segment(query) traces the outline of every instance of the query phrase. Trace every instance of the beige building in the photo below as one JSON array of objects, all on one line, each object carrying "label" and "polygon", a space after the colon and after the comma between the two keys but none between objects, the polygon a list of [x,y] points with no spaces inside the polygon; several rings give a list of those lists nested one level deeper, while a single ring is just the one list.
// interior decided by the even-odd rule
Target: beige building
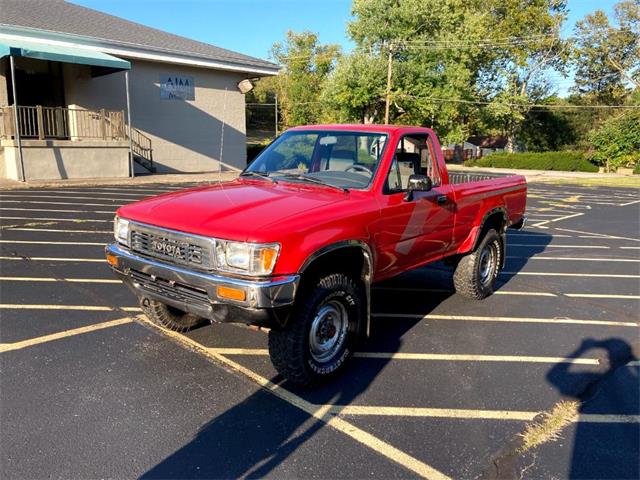
[{"label": "beige building", "polygon": [[25,180],[79,178],[119,177],[152,172],[207,172],[244,168],[246,161],[244,92],[250,79],[277,74],[278,67],[272,63],[151,28],[60,0],[0,0],[0,177]]}]

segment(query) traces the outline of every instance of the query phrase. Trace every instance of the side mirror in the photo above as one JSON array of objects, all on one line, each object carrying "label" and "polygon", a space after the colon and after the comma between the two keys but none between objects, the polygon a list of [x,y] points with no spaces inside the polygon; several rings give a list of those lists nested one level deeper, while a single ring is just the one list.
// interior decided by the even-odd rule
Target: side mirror
[{"label": "side mirror", "polygon": [[414,174],[409,177],[408,182],[407,192],[404,198],[406,202],[413,200],[413,192],[419,191],[424,192],[430,191],[432,188],[432,181],[429,176],[416,174]]}]

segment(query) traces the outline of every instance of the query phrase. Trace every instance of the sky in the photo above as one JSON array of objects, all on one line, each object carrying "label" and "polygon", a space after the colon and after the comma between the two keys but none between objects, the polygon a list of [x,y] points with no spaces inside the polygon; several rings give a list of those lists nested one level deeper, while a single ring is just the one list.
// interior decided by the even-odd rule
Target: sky
[{"label": "sky", "polygon": [[[269,52],[273,43],[283,39],[287,30],[301,31],[306,30],[318,33],[321,43],[336,43],[341,45],[345,52],[354,47],[346,33],[346,26],[350,19],[351,0],[72,0],[74,3],[173,33],[260,58],[269,59]],[[612,15],[616,0],[568,0],[569,15],[562,32],[562,36],[570,35],[576,21],[597,9],[603,9],[608,15]],[[573,81],[554,75],[553,82],[563,97]]]}]

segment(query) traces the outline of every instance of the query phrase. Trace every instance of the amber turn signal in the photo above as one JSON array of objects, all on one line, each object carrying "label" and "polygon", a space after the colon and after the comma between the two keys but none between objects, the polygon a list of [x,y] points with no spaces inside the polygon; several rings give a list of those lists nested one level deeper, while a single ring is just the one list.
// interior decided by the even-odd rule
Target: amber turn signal
[{"label": "amber turn signal", "polygon": [[107,253],[106,256],[107,263],[109,263],[112,267],[117,268],[118,268],[118,258],[114,255],[110,253]]},{"label": "amber turn signal", "polygon": [[246,298],[246,293],[244,290],[236,288],[222,286],[218,286],[216,289],[217,296],[220,298],[224,298],[239,301],[244,301]]}]

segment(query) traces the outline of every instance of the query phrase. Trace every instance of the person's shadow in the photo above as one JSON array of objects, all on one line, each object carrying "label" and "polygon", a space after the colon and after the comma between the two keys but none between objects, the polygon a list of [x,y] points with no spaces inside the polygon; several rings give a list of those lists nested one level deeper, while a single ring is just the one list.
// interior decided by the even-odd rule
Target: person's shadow
[{"label": "person's shadow", "polygon": [[[595,371],[591,367],[587,370],[568,363],[558,363],[547,373],[547,378],[565,397],[577,400],[580,404],[579,414],[624,415],[640,415],[640,386],[636,366],[628,366],[629,362],[637,360],[637,345],[636,350],[624,340],[619,338],[610,338],[605,340],[586,339],[568,358],[593,357],[592,351],[599,351],[600,366]],[[640,478],[640,427],[637,423],[607,422],[580,422],[576,423],[569,477],[574,479]]]}]

